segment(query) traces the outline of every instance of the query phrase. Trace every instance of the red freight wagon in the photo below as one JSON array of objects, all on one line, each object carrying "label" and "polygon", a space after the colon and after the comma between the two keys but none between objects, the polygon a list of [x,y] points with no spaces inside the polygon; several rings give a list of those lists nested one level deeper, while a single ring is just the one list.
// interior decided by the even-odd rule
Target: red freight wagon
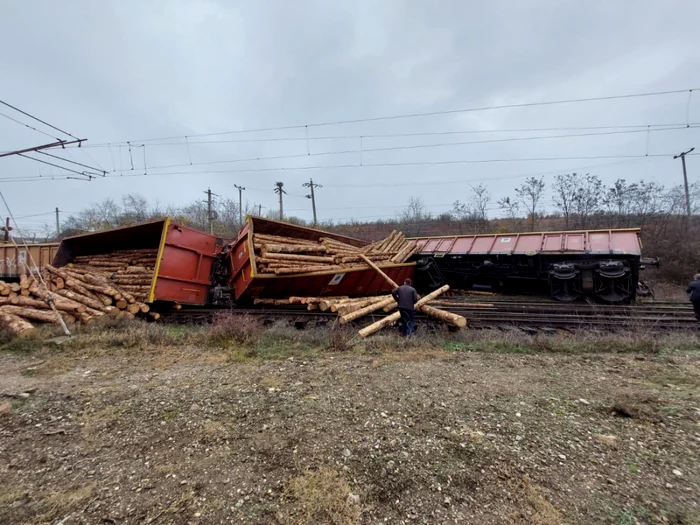
[{"label": "red freight wagon", "polygon": [[101,232],[75,236],[63,240],[54,260],[54,265],[58,267],[64,266],[80,255],[93,255],[109,253],[113,251],[152,248],[159,249],[148,302],[165,301],[185,304],[202,305],[207,303],[209,290],[212,285],[212,267],[217,256],[221,252],[223,243],[215,236],[172,222],[171,218],[167,218]]},{"label": "red freight wagon", "polygon": [[569,301],[584,297],[591,297],[608,302],[628,302],[636,297],[640,271],[647,264],[658,265],[658,260],[641,259],[640,229],[605,230],[471,235],[416,238],[419,248],[418,257],[422,258],[417,276],[419,282],[430,282],[432,286],[444,282],[457,289],[489,290],[507,293],[548,294],[558,300]]},{"label": "red freight wagon", "polygon": [[[353,268],[342,271],[335,270],[290,276],[285,275],[281,276],[257,273],[253,243],[253,234],[259,233],[297,238],[316,241],[323,237],[335,239],[353,246],[362,247],[366,245],[364,241],[344,236],[276,221],[248,216],[244,227],[236,240],[229,245],[229,255],[230,287],[236,300],[243,298],[280,298],[294,296],[316,297],[346,295],[351,296],[371,295],[390,291],[391,286],[373,269],[365,268]],[[382,270],[395,282],[401,283],[407,278],[413,277],[415,263],[405,263],[380,266]]]}]

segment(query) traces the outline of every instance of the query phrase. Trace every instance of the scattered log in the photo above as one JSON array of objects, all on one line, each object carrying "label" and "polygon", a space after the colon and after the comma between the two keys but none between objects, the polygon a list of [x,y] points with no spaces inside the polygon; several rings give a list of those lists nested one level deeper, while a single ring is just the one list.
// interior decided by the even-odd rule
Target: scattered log
[{"label": "scattered log", "polygon": [[11,313],[0,312],[0,326],[1,326],[12,334],[17,337],[25,337],[32,334],[35,330],[34,326],[26,320]]},{"label": "scattered log", "polygon": [[275,269],[274,273],[277,275],[298,274],[312,274],[318,272],[336,271],[342,269],[341,267],[328,265],[329,266],[311,266],[296,268],[281,268]]},{"label": "scattered log", "polygon": [[29,319],[47,323],[57,323],[58,321],[56,314],[50,310],[39,310],[27,307],[8,305],[0,306],[0,311],[4,313],[12,314],[25,319]]},{"label": "scattered log", "polygon": [[50,293],[44,289],[39,288],[35,295],[41,299],[46,300],[51,295],[56,309],[72,313],[74,312],[83,313],[87,311],[87,306],[81,303]]},{"label": "scattered log", "polygon": [[156,312],[148,312],[148,316],[155,321],[159,320],[161,318],[161,314]]},{"label": "scattered log", "polygon": [[340,317],[340,324],[346,324],[352,321],[382,308],[392,302],[393,302],[393,298],[390,297],[382,301],[371,304],[365,307]]},{"label": "scattered log", "polygon": [[400,286],[397,284],[377,266],[368,258],[363,253],[359,256],[372,268],[381,275],[383,279],[391,285],[394,289]]},{"label": "scattered log", "polygon": [[268,253],[264,258],[257,258],[258,262],[267,263],[276,263],[284,261],[305,263],[308,262],[333,264],[335,261],[333,257],[329,257],[280,253]]},{"label": "scattered log", "polygon": [[56,290],[55,293],[62,296],[75,302],[80,303],[94,310],[101,311],[105,311],[105,306],[100,302],[95,299],[64,289]]},{"label": "scattered log", "polygon": [[449,312],[435,308],[429,305],[423,305],[420,309],[420,311],[432,317],[434,317],[443,321],[454,325],[461,328],[466,327],[467,321],[465,317]]},{"label": "scattered log", "polygon": [[140,313],[140,307],[138,304],[134,303],[132,304],[128,304],[127,308],[125,309],[130,313],[136,315],[136,314]]},{"label": "scattered log", "polygon": [[[361,337],[366,337],[374,333],[382,328],[391,324],[400,319],[400,312],[396,312],[362,329],[358,332]],[[415,308],[418,309],[442,294],[449,290],[449,285],[446,285],[422,298],[415,304]]]},{"label": "scattered log", "polygon": [[367,306],[386,300],[386,297],[379,296],[381,297],[374,297],[366,299],[363,301],[350,303],[340,306],[337,311],[341,317],[361,309]]}]

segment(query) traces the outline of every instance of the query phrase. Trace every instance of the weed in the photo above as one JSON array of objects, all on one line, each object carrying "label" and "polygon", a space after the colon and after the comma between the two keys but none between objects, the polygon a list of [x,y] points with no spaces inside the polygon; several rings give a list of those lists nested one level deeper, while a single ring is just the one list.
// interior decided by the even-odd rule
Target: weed
[{"label": "weed", "polygon": [[209,329],[209,338],[211,342],[222,344],[228,344],[235,343],[239,345],[248,345],[255,341],[260,335],[262,331],[262,326],[258,318],[248,315],[236,315],[228,312],[217,315],[214,322]]},{"label": "weed", "polygon": [[362,510],[359,504],[350,498],[350,486],[343,476],[333,468],[323,466],[316,471],[308,470],[301,475],[292,479],[288,484],[285,491],[286,496],[292,501],[291,508],[278,514],[279,521],[284,524],[301,523],[331,523],[337,525],[353,525],[360,522]]}]

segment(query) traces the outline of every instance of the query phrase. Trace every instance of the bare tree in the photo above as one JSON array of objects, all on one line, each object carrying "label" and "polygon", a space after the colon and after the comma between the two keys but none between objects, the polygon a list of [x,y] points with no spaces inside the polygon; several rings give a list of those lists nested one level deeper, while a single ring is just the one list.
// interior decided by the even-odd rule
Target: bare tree
[{"label": "bare tree", "polygon": [[507,218],[514,220],[518,218],[519,212],[519,203],[513,200],[509,197],[505,197],[497,201],[497,204],[501,209],[505,211]]},{"label": "bare tree", "polygon": [[425,205],[421,197],[411,197],[406,207],[397,214],[397,219],[405,234],[412,236],[418,236],[423,229],[424,224],[432,218],[430,213],[426,211]]},{"label": "bare tree", "polygon": [[534,177],[530,177],[518,188],[515,191],[519,200],[527,211],[531,219],[531,231],[535,231],[535,230],[540,208],[540,202],[545,188],[545,184],[542,178],[538,179]]},{"label": "bare tree", "polygon": [[565,222],[565,229],[569,230],[571,216],[578,189],[577,173],[571,174],[557,175],[552,187],[553,191],[553,201],[556,208],[560,210]]}]

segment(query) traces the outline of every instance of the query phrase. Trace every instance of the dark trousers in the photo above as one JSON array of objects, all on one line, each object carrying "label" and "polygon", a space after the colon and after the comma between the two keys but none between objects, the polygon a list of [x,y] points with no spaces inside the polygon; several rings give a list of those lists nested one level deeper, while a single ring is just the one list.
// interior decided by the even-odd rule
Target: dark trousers
[{"label": "dark trousers", "polygon": [[696,319],[700,321],[700,301],[691,301],[691,302],[693,306],[696,318]]},{"label": "dark trousers", "polygon": [[401,316],[400,324],[400,331],[403,336],[409,336],[413,333],[414,329],[415,317],[415,313],[413,309],[408,309],[398,308]]}]

